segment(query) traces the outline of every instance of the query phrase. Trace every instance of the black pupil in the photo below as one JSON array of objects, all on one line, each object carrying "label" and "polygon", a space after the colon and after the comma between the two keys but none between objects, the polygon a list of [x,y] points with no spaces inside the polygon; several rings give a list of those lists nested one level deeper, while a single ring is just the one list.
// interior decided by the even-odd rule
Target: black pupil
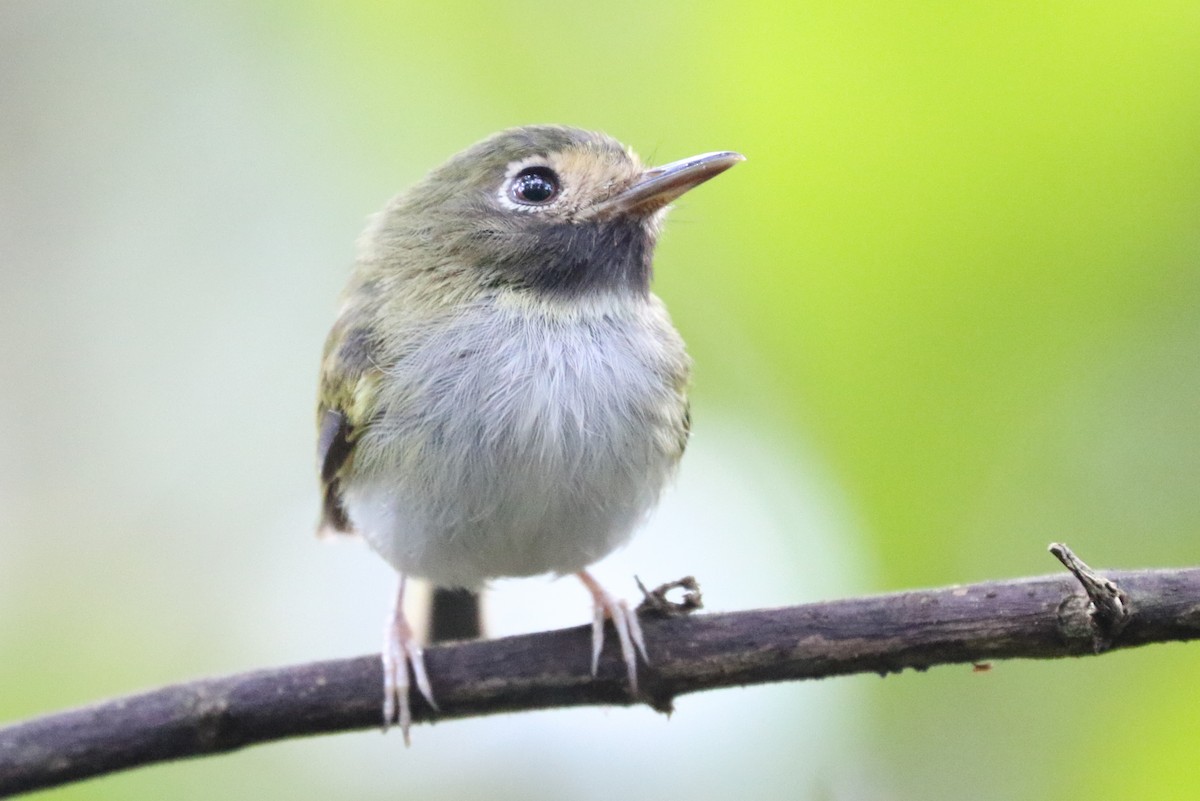
[{"label": "black pupil", "polygon": [[558,188],[557,177],[552,170],[544,168],[530,168],[519,173],[514,182],[513,191],[517,200],[525,203],[538,204],[548,202],[556,193]]}]

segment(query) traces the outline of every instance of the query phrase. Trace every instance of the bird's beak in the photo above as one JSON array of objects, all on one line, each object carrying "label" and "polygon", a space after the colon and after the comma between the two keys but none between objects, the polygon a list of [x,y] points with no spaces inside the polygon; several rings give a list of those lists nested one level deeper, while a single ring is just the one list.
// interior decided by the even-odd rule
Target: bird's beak
[{"label": "bird's beak", "polygon": [[686,192],[725,171],[746,158],[740,154],[729,150],[702,154],[645,170],[634,183],[617,194],[597,204],[585,215],[591,219],[602,219],[624,214],[647,215],[664,207]]}]

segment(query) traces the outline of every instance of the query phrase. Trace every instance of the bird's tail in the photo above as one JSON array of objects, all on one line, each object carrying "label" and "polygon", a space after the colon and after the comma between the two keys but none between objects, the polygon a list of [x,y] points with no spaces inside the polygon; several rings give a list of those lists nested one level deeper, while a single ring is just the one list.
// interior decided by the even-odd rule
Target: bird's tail
[{"label": "bird's tail", "polygon": [[431,644],[448,641],[474,639],[481,636],[482,630],[480,595],[472,590],[435,587],[433,592],[428,640]]}]

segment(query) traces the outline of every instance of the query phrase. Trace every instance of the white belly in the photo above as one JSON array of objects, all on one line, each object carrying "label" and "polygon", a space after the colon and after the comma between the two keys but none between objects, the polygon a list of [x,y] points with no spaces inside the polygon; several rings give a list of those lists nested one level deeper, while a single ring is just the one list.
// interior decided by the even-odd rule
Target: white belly
[{"label": "white belly", "polygon": [[383,413],[356,444],[354,474],[344,491],[351,520],[372,546],[399,571],[447,586],[477,587],[489,578],[578,571],[624,542],[656,500],[681,453],[686,438],[684,386],[689,365],[681,343],[656,297],[619,316],[603,315],[569,321],[522,311],[480,307],[431,335],[420,336],[386,371]]}]

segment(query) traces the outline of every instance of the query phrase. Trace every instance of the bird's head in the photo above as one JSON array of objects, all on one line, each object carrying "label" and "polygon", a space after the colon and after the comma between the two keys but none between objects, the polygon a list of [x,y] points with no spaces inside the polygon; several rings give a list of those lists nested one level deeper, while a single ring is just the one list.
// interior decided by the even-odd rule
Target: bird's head
[{"label": "bird's head", "polygon": [[652,253],[666,207],[679,196],[744,159],[735,152],[709,153],[658,167],[645,167],[633,152],[605,134],[558,126],[529,126],[502,131],[456,155],[395,200],[378,215],[362,240],[362,259],[384,266],[391,264],[404,271],[406,280],[428,279],[440,285],[479,291],[514,291],[567,300],[589,294],[649,291]]}]

